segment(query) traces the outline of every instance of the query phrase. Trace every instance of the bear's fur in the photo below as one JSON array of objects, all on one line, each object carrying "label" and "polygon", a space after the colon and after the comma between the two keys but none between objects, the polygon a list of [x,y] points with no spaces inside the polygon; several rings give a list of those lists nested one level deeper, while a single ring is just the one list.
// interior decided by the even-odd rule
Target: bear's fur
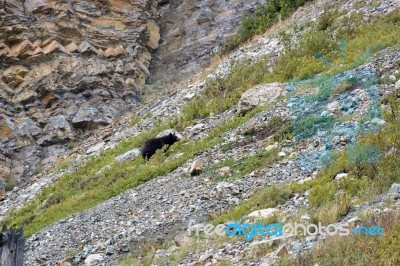
[{"label": "bear's fur", "polygon": [[169,149],[169,147],[179,140],[179,138],[174,134],[171,133],[167,135],[162,137],[148,139],[144,144],[141,150],[142,157],[146,160],[150,159],[151,156],[154,155],[157,149],[161,149],[164,145],[167,145],[165,152]]}]

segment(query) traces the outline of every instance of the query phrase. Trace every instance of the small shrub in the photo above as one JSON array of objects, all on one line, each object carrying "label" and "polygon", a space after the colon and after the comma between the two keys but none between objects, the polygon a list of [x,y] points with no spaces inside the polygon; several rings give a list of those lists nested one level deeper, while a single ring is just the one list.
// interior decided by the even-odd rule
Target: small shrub
[{"label": "small shrub", "polygon": [[42,204],[43,209],[44,208],[47,208],[51,206],[59,203],[64,199],[64,195],[62,193],[58,192],[53,192],[55,193],[50,194],[47,198]]},{"label": "small shrub", "polygon": [[336,18],[338,17],[338,13],[337,9],[329,10],[325,9],[322,16],[320,18],[317,23],[317,29],[320,31],[324,31],[328,29],[333,26],[335,19]]},{"label": "small shrub", "polygon": [[282,124],[281,128],[275,133],[273,137],[274,141],[279,142],[283,141],[284,140],[288,140],[292,139],[292,133],[293,129],[290,123],[291,122],[284,122],[286,123]]},{"label": "small shrub", "polygon": [[313,265],[317,264],[322,265],[400,265],[400,253],[398,252],[400,248],[400,215],[395,213],[388,213],[380,217],[374,217],[364,223],[366,227],[379,225],[383,228],[384,232],[383,236],[360,236],[354,235],[344,236],[332,236],[321,242],[310,252],[304,252],[295,257],[290,258],[287,256],[281,258],[277,265]]},{"label": "small shrub", "polygon": [[261,6],[257,8],[253,14],[244,17],[243,19],[241,28],[239,29],[239,33],[230,37],[226,42],[221,49],[221,54],[226,54],[231,51],[237,48],[242,43],[248,40],[252,37],[257,34],[261,34],[269,28],[274,24],[289,16],[290,13],[295,9],[312,0],[270,0],[267,5]]},{"label": "small shrub", "polygon": [[371,172],[366,170],[371,170],[369,166],[371,166],[373,171],[372,176],[376,175],[377,170],[377,166],[381,159],[381,155],[380,151],[376,148],[372,146],[364,144],[358,144],[353,147],[349,147],[347,151],[347,157],[348,163],[352,173],[359,178],[368,173],[371,175]]},{"label": "small shrub", "polygon": [[5,191],[10,191],[14,189],[14,188],[17,184],[17,180],[12,176],[7,176],[5,179],[5,188],[4,186]]},{"label": "small shrub", "polygon": [[255,135],[257,133],[257,129],[254,127],[252,127],[247,129],[243,132],[243,136],[247,137],[251,137]]},{"label": "small shrub", "polygon": [[333,89],[333,93],[336,94],[341,94],[354,89],[356,84],[357,84],[355,80],[348,79],[350,80],[343,82],[339,84]]},{"label": "small shrub", "polygon": [[33,173],[35,175],[36,175],[42,172],[44,168],[44,165],[40,164],[34,168]]},{"label": "small shrub", "polygon": [[214,224],[219,224],[224,223],[228,221],[238,221],[244,216],[255,210],[275,207],[286,202],[290,195],[290,190],[286,186],[269,186],[250,197],[248,201],[244,201],[238,206],[233,207],[223,213],[214,219]]},{"label": "small shrub", "polygon": [[70,140],[68,143],[68,147],[69,149],[73,149],[77,147],[78,147],[79,143],[78,141]]},{"label": "small shrub", "polygon": [[316,134],[318,130],[326,130],[330,128],[334,125],[335,121],[335,117],[327,117],[311,116],[307,116],[303,118],[301,118],[292,122],[293,130],[294,135],[299,139],[304,139],[312,136]]}]

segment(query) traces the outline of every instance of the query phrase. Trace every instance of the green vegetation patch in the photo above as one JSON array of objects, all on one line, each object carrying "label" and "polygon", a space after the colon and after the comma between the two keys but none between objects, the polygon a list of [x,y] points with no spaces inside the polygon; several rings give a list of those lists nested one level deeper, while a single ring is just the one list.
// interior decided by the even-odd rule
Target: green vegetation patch
[{"label": "green vegetation patch", "polygon": [[307,2],[309,2],[312,0],[270,0],[267,5],[260,6],[255,10],[254,14],[247,16],[243,19],[242,25],[238,33],[234,35],[229,38],[221,49],[221,54],[226,54],[239,47],[243,43],[248,40],[255,35],[260,34],[264,32],[268,29],[274,24],[288,17],[292,11],[303,5]]},{"label": "green vegetation patch", "polygon": [[[64,175],[37,195],[33,201],[25,204],[23,208],[16,210],[11,210],[5,220],[6,224],[18,226],[24,225],[26,235],[29,236],[46,226],[61,219],[94,206],[108,199],[158,176],[166,175],[182,165],[189,159],[194,157],[197,152],[208,148],[221,142],[223,133],[240,125],[262,110],[264,108],[257,108],[245,116],[236,117],[219,126],[211,132],[202,140],[195,142],[190,142],[183,140],[173,145],[166,157],[159,152],[146,164],[140,156],[134,159],[120,163],[115,163],[115,157],[143,144],[145,140],[168,128],[165,124],[136,136],[123,141],[115,147],[89,159],[87,163],[81,166],[75,171]],[[184,153],[184,155],[177,158],[171,159],[175,153]],[[102,168],[108,165],[112,167],[108,169]],[[98,172],[101,168],[106,170]]]},{"label": "green vegetation patch", "polygon": [[[213,113],[220,113],[234,106],[239,100],[242,93],[256,85],[263,83],[295,81],[309,78],[322,73],[326,74],[325,81],[320,82],[317,93],[307,96],[306,100],[310,102],[327,100],[331,94],[332,86],[330,77],[334,75],[356,67],[367,61],[373,54],[385,48],[400,45],[400,39],[397,34],[400,30],[400,25],[396,22],[400,16],[399,8],[385,16],[379,16],[366,21],[358,15],[353,15],[342,17],[338,9],[332,8],[332,10],[326,10],[323,18],[311,24],[309,28],[298,37],[298,42],[294,43],[291,36],[285,32],[280,33],[284,48],[283,53],[274,64],[272,72],[266,58],[254,62],[246,61],[233,65],[231,73],[224,78],[219,77],[206,83],[204,93],[195,97],[183,110],[183,121],[191,121],[195,119],[206,117]],[[357,85],[351,79],[341,86],[345,87],[334,88],[334,92],[350,89]],[[328,18],[333,21],[326,28],[320,26],[321,21]]]},{"label": "green vegetation patch", "polygon": [[317,264],[324,265],[400,265],[400,214],[388,213],[379,218],[371,221],[364,226],[373,226],[379,224],[384,230],[384,235],[375,237],[350,235],[345,237],[338,236],[330,237],[316,247],[310,252],[306,252],[293,258],[284,257],[275,265],[313,265]]}]

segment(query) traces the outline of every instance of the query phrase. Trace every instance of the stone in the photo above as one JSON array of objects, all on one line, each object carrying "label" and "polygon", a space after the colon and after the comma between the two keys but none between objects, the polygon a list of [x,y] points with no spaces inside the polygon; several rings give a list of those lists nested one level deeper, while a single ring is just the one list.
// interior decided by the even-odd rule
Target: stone
[{"label": "stone", "polygon": [[195,160],[192,164],[190,169],[189,172],[190,175],[193,176],[201,174],[203,167],[203,162],[200,160]]},{"label": "stone", "polygon": [[171,132],[171,134],[175,134],[178,138],[179,140],[184,138],[182,134],[181,134],[177,131],[173,129],[167,129],[161,132],[156,136],[157,138],[169,135]]},{"label": "stone", "polygon": [[99,265],[99,263],[101,263],[103,259],[103,255],[101,254],[90,254],[90,256],[89,254],[85,260],[84,259],[85,266]]},{"label": "stone", "polygon": [[306,215],[301,216],[300,220],[302,221],[309,222],[311,221],[311,219],[309,215],[308,214],[304,214]]},{"label": "stone", "polygon": [[17,132],[20,136],[37,136],[42,133],[42,129],[37,126],[37,124],[30,119],[25,119],[18,123],[16,130]]},{"label": "stone", "polygon": [[198,261],[203,262],[204,262],[211,257],[213,256],[208,254],[207,254],[203,254],[199,257]]},{"label": "stone", "polygon": [[105,143],[104,142],[100,142],[95,145],[89,148],[86,152],[86,154],[91,154],[96,153],[97,155],[100,151],[105,145]]},{"label": "stone", "polygon": [[4,46],[6,47],[0,48],[0,59],[7,58],[5,57],[10,57],[14,56],[13,52],[11,50],[8,46]]},{"label": "stone", "polygon": [[28,40],[23,40],[23,41],[16,44],[11,47],[11,50],[14,56],[15,55],[17,57],[21,56],[21,55],[30,50],[34,48],[33,47],[32,43]]},{"label": "stone", "polygon": [[114,57],[114,48],[111,47],[107,48],[107,49],[103,51],[103,55],[108,58],[113,57]]},{"label": "stone", "polygon": [[386,123],[383,119],[377,118],[376,117],[372,119],[371,122],[371,123],[379,125],[384,125]]},{"label": "stone", "polygon": [[158,26],[153,22],[149,22],[147,25],[147,29],[149,33],[149,38],[147,43],[146,44],[152,49],[157,49],[159,45],[158,44],[158,43],[160,39],[160,30]]},{"label": "stone", "polygon": [[350,227],[355,227],[361,224],[362,224],[362,220],[356,216],[357,217],[353,217],[351,218],[346,222],[348,223]]},{"label": "stone", "polygon": [[88,123],[93,122],[94,122],[97,116],[98,112],[99,111],[95,108],[82,108],[81,110],[80,108],[73,118],[72,121],[73,126],[79,128],[84,128]]},{"label": "stone", "polygon": [[0,201],[3,201],[5,198],[6,197],[6,193],[5,189],[1,183],[0,181]]},{"label": "stone", "polygon": [[330,113],[334,113],[336,114],[338,112],[339,108],[339,102],[337,101],[331,101],[333,102],[329,102],[327,106],[327,108]]},{"label": "stone", "polygon": [[49,43],[49,44],[42,48],[42,50],[44,54],[48,54],[52,52],[61,52],[66,53],[66,51],[64,47],[58,42],[55,40]]},{"label": "stone", "polygon": [[175,243],[178,247],[185,246],[190,246],[194,241],[194,239],[189,236],[185,233],[179,233],[174,237],[174,241]]},{"label": "stone", "polygon": [[69,123],[67,119],[64,115],[58,115],[56,116],[50,117],[49,120],[47,127],[48,130],[56,130],[61,129],[67,131],[71,131],[71,128]]},{"label": "stone", "polygon": [[263,177],[264,175],[265,174],[261,171],[254,171],[250,173],[250,176],[255,177]]},{"label": "stone", "polygon": [[400,89],[400,79],[395,83],[395,87],[396,89]]},{"label": "stone", "polygon": [[82,42],[79,46],[80,52],[84,54],[93,54],[97,55],[98,53],[96,48],[92,46],[89,42],[86,41]]},{"label": "stone", "polygon": [[73,42],[69,43],[69,44],[65,46],[65,49],[67,53],[79,53],[81,52],[79,46],[74,42]]},{"label": "stone", "polygon": [[14,100],[13,98],[13,102],[17,103],[26,104],[31,102],[36,98],[38,94],[36,92],[32,91],[26,91],[19,94]]},{"label": "stone", "polygon": [[116,157],[115,160],[120,163],[125,161],[130,160],[134,158],[140,154],[140,150],[136,148],[134,149],[129,151],[123,154]]},{"label": "stone", "polygon": [[220,168],[219,171],[220,175],[224,176],[229,175],[229,174],[231,170],[231,168],[227,166]]},{"label": "stone", "polygon": [[303,184],[313,179],[312,177],[307,177],[298,181],[298,184]]},{"label": "stone", "polygon": [[273,208],[266,208],[268,209],[263,209],[254,211],[249,214],[248,215],[249,218],[267,218],[271,216],[272,215],[277,212],[277,209]]},{"label": "stone", "polygon": [[280,96],[285,94],[285,89],[283,84],[279,83],[272,83],[268,84],[261,84],[254,87],[248,90],[242,94],[238,104],[238,112],[244,113],[249,111],[257,106],[265,106],[272,103],[276,101]]},{"label": "stone", "polygon": [[2,80],[8,84],[11,88],[14,88],[21,84],[24,80],[24,76],[30,71],[29,69],[25,67],[20,65],[16,65],[8,68],[5,70],[2,76]]},{"label": "stone", "polygon": [[30,0],[24,2],[25,12],[28,16],[29,15],[38,11],[42,8],[48,5],[49,4],[49,0]]},{"label": "stone", "polygon": [[194,93],[187,93],[184,97],[185,100],[190,100],[196,96],[196,94]]},{"label": "stone", "polygon": [[117,57],[126,54],[126,52],[123,46],[121,45],[120,45],[116,47],[110,47],[103,51],[103,55],[108,58],[113,57]]},{"label": "stone", "polygon": [[0,165],[0,176],[3,177],[7,177],[11,175],[11,172],[10,168],[4,165]]},{"label": "stone", "polygon": [[73,258],[66,258],[62,260],[57,263],[57,266],[73,266]]},{"label": "stone", "polygon": [[159,261],[159,260],[169,256],[169,252],[166,250],[157,250],[154,255],[153,260],[155,261]]},{"label": "stone", "polygon": [[278,143],[273,143],[275,144],[267,145],[269,146],[265,147],[265,151],[270,151],[274,149],[278,148]]},{"label": "stone", "polygon": [[34,56],[39,54],[43,54],[43,50],[39,47],[37,47],[33,50],[30,50],[24,53],[23,56],[27,56],[29,57]]},{"label": "stone", "polygon": [[129,78],[125,80],[125,85],[128,87],[132,87],[132,88],[136,87],[136,84],[134,80],[135,79]]},{"label": "stone", "polygon": [[340,173],[335,176],[335,180],[339,180],[344,178],[348,176],[348,174],[346,173]]},{"label": "stone", "polygon": [[278,153],[278,156],[282,158],[288,155],[284,152],[282,151]]},{"label": "stone", "polygon": [[191,128],[191,131],[198,131],[204,129],[205,125],[206,124],[200,123],[198,124],[197,124]]}]

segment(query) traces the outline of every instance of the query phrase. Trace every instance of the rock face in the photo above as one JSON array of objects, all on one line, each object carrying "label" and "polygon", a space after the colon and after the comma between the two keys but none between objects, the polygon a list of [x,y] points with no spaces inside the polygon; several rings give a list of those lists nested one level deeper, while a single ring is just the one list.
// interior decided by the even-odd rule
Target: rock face
[{"label": "rock face", "polygon": [[[161,40],[159,49],[155,53],[155,60],[152,61],[151,69],[153,74],[162,78],[168,81],[173,80],[179,80],[187,77],[194,73],[202,66],[208,63],[211,57],[226,40],[230,36],[237,32],[243,16],[252,12],[260,5],[265,4],[267,0],[231,1],[209,0],[199,1],[189,0],[180,0],[176,1],[168,0],[164,0],[159,3],[160,16],[159,23],[161,34]],[[179,72],[179,75],[171,75],[171,72]]]},{"label": "rock face", "polygon": [[108,1],[12,0],[0,1],[0,167],[1,171],[0,178],[10,176],[20,181],[39,171],[40,166],[54,160],[70,146],[89,134],[92,130],[102,126],[112,124],[120,113],[137,105],[137,92],[143,85],[149,73],[148,69],[152,51],[157,48],[160,37],[157,22],[157,0],[123,1],[124,0]]},{"label": "rock face", "polygon": [[117,0],[95,1],[25,0],[0,0],[0,171],[4,173],[0,177],[11,176],[19,182],[27,179],[50,162],[56,161],[57,157],[86,137],[95,129],[115,122],[122,112],[137,107],[138,93],[150,74],[149,68],[154,72],[154,76],[170,80],[176,77],[182,79],[193,73],[210,60],[211,56],[228,37],[236,32],[243,16],[252,11],[266,0],[236,1],[191,1],[147,0],[131,1]]}]

